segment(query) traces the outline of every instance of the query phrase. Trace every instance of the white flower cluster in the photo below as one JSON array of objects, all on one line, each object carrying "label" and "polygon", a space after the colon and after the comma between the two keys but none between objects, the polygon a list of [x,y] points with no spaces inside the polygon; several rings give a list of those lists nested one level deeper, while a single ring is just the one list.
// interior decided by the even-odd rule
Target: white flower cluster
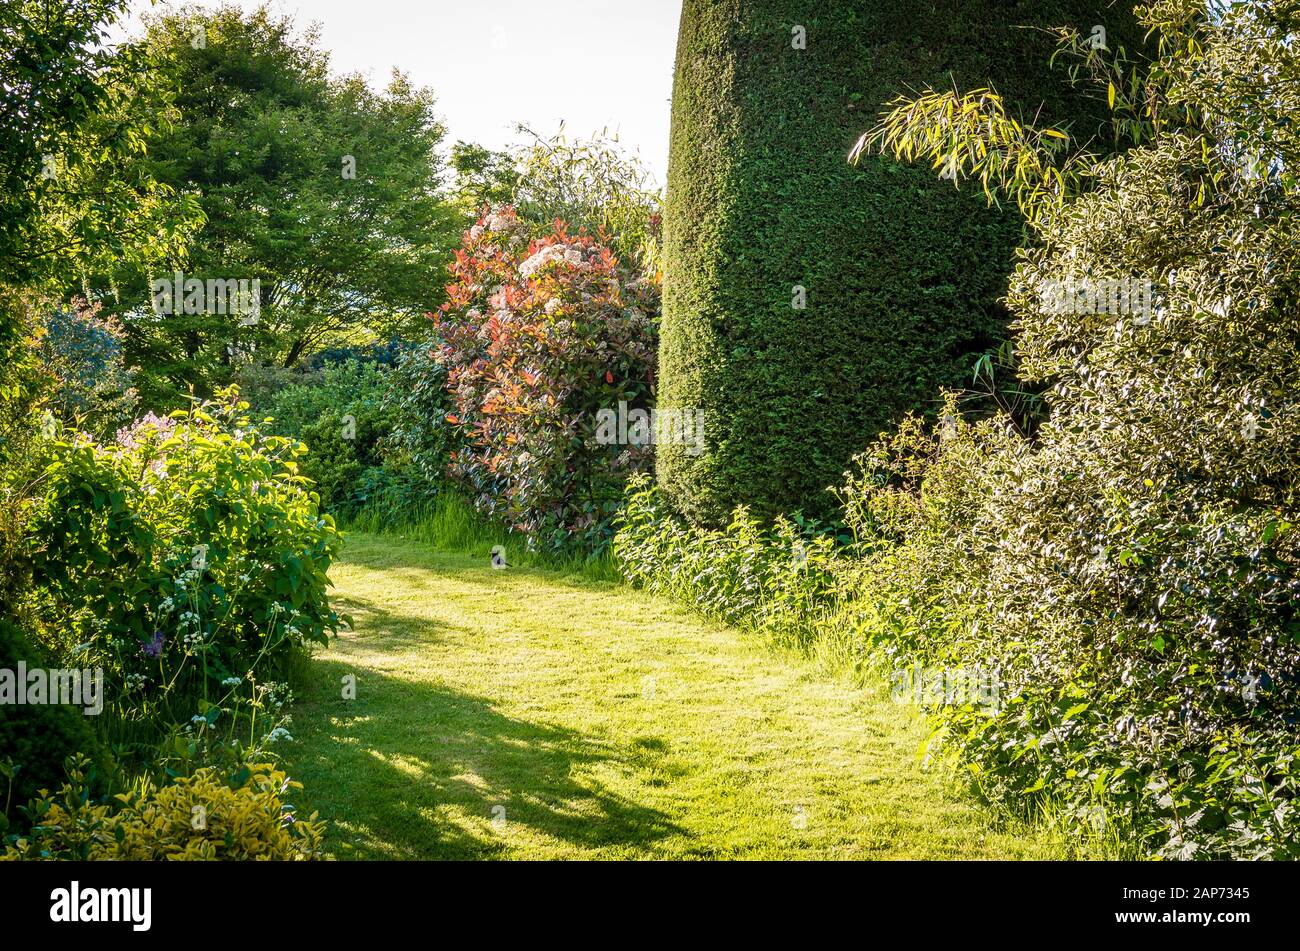
[{"label": "white flower cluster", "polygon": [[487,216],[483,223],[474,225],[470,230],[470,238],[477,241],[485,231],[496,233],[506,233],[517,227],[506,214],[492,213]]},{"label": "white flower cluster", "polygon": [[530,278],[537,272],[550,263],[558,261],[562,261],[573,266],[584,264],[585,258],[580,248],[557,243],[544,247],[520,264],[519,269],[520,275],[525,278]]},{"label": "white flower cluster", "polygon": [[295,698],[292,692],[286,689],[283,694],[273,694],[272,701],[277,710],[290,706],[293,704]]}]

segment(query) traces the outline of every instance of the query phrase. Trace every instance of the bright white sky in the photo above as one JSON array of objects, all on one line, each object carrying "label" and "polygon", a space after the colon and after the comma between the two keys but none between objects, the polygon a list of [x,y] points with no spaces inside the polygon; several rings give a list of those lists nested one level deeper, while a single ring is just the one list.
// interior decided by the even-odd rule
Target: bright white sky
[{"label": "bright white sky", "polygon": [[[521,121],[543,135],[556,131],[562,119],[570,136],[584,137],[605,128],[618,133],[623,148],[637,153],[662,185],[666,174],[672,73],[681,0],[272,0],[273,11],[292,14],[302,27],[315,20],[321,24],[321,41],[336,73],[362,71],[377,88],[385,84],[393,66],[405,71],[417,85],[432,86],[448,128],[448,143],[460,139],[498,148],[518,139],[510,130]],[[133,0],[133,20],[152,7],[149,0]],[[261,5],[262,0],[228,0],[250,10]],[[204,7],[220,6],[219,0],[197,0]]]}]

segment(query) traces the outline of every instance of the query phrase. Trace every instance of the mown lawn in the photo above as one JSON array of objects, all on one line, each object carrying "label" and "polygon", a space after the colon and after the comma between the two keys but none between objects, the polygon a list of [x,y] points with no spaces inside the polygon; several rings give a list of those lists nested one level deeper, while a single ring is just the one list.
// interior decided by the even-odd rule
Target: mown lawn
[{"label": "mown lawn", "polygon": [[[922,769],[915,754],[926,732],[911,710],[893,703],[884,687],[868,692],[766,648],[757,638],[699,619],[672,603],[617,586],[531,569],[492,570],[487,556],[442,553],[415,541],[355,534],[333,575],[339,600],[357,624],[314,660],[285,753],[292,775],[306,784],[309,804],[334,821],[331,848],[342,858],[1053,858],[1058,847],[1020,828],[1000,828],[941,771]],[[345,676],[356,676],[356,699],[342,698]]]}]

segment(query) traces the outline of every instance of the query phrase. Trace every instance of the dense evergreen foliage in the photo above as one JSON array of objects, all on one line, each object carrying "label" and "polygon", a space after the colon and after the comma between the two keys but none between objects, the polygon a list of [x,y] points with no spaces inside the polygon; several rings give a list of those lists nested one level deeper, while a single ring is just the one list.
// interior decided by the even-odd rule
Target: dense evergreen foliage
[{"label": "dense evergreen foliage", "polygon": [[1016,217],[919,169],[876,156],[853,168],[844,160],[865,122],[898,94],[927,85],[971,87],[994,84],[1027,119],[1039,112],[1056,123],[1075,117],[1078,135],[1095,134],[1101,113],[1050,74],[1051,35],[1021,26],[1105,26],[1110,44],[1135,33],[1130,15],[1095,1],[900,3],[686,0],[679,39],[665,231],[665,310],[660,365],[662,405],[704,407],[709,428],[708,451],[699,457],[669,446],[659,453],[659,478],[677,508],[698,519],[715,520],[737,503],[751,503],[761,514],[822,509],[848,458],[907,411],[932,401],[940,385],[961,384],[977,357],[1003,338],[1007,317],[1000,303],[1022,228]]}]

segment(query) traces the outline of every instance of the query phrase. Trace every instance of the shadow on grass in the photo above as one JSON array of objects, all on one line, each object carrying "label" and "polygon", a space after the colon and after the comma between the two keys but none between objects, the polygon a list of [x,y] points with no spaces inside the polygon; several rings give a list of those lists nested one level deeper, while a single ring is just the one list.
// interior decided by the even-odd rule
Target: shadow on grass
[{"label": "shadow on grass", "polygon": [[[352,617],[353,628],[341,630],[339,637],[344,641],[353,641],[369,650],[402,652],[423,648],[436,641],[440,633],[454,631],[459,634],[475,635],[478,629],[434,620],[417,608],[403,610],[400,601],[385,605],[372,599],[349,595],[336,595],[331,600],[332,607],[340,613]],[[521,571],[509,576],[476,569],[446,570],[429,568],[409,569],[405,580],[413,590],[420,584],[421,576],[436,573],[440,579],[454,578],[459,585],[487,595],[503,595],[516,603],[527,603],[527,599],[536,592],[536,579]],[[554,604],[556,586],[547,579],[548,599]],[[568,594],[586,597],[590,592],[571,589]]]},{"label": "shadow on grass", "polygon": [[[429,644],[442,632],[452,630],[467,631],[415,612],[405,612],[381,606],[374,600],[352,596],[336,596],[330,600],[332,607],[340,613],[351,617],[354,626],[350,629],[342,629],[337,637],[341,640],[355,642],[369,650],[388,651],[403,651]],[[295,683],[295,687],[303,686],[308,688],[317,675],[313,670],[306,678]]]},{"label": "shadow on grass", "polygon": [[[683,832],[665,814],[603,787],[598,774],[643,772],[646,749],[626,748],[568,728],[504,716],[489,700],[437,684],[415,682],[342,660],[317,658],[294,713],[296,743],[284,752],[294,778],[304,782],[304,803],[335,823],[330,846],[340,857],[446,859],[504,856],[508,843],[536,848],[543,836],[583,849],[626,847],[641,852],[657,840]],[[437,622],[395,614],[355,597],[344,608],[356,612],[358,634],[368,648],[407,648],[439,635]],[[343,680],[356,675],[356,699],[343,699]]]}]

